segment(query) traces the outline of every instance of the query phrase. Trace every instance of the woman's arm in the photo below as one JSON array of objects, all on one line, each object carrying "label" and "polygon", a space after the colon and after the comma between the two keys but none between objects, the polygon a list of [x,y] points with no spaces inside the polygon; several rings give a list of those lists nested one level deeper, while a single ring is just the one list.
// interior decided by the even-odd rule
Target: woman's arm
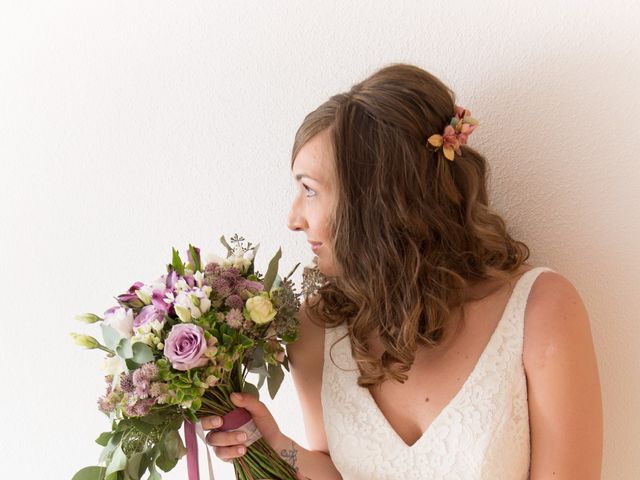
[{"label": "woman's arm", "polygon": [[[321,451],[306,450],[281,432],[275,420],[265,404],[251,394],[245,393],[239,398],[232,397],[232,401],[236,406],[244,408],[249,412],[267,444],[277,452],[279,456],[296,470],[298,480],[342,480],[341,476],[333,464],[329,455]],[[212,431],[207,434],[207,443],[215,447],[214,451],[217,457],[226,461],[243,456],[246,452],[246,448],[240,453],[237,448],[242,447],[245,439],[236,438],[239,432],[235,430],[221,432]],[[202,429],[211,430],[220,426],[220,416],[209,416],[201,419]]]},{"label": "woman's arm", "polygon": [[287,462],[297,470],[300,478],[312,480],[342,480],[342,477],[335,467],[329,455],[321,451],[314,451],[305,449],[283,434],[280,441],[273,446],[274,450]]},{"label": "woman's arm", "polygon": [[530,480],[538,480],[556,478],[566,480],[600,480],[601,474],[603,439],[603,419],[601,393],[598,368],[587,311],[577,291],[569,281],[555,272],[541,273],[533,287],[527,304],[523,354],[527,380],[531,444],[531,461]]}]

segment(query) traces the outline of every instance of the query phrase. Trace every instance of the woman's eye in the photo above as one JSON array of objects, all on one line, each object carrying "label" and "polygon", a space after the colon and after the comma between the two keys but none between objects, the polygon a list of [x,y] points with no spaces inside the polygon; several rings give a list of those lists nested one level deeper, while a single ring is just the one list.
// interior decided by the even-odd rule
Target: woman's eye
[{"label": "woman's eye", "polygon": [[305,189],[308,193],[310,192],[314,194],[305,196],[309,197],[315,196],[315,191],[311,189],[304,184],[302,184]]}]

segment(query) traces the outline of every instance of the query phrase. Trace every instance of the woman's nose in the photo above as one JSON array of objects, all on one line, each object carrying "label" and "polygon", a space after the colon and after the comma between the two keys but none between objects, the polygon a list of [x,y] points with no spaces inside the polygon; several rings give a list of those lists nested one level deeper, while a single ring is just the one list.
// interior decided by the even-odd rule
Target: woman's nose
[{"label": "woman's nose", "polygon": [[287,221],[287,225],[290,230],[295,231],[302,230],[304,225],[304,221],[302,217],[296,213],[293,208],[289,213]]}]

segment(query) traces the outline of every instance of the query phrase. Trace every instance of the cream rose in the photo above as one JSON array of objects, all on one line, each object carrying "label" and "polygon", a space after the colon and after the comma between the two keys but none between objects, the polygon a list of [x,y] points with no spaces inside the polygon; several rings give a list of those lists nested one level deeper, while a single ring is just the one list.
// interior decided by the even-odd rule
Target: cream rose
[{"label": "cream rose", "polygon": [[252,321],[257,324],[264,324],[270,322],[274,318],[277,313],[270,300],[268,292],[261,292],[260,294],[249,298],[246,302],[245,307]]}]

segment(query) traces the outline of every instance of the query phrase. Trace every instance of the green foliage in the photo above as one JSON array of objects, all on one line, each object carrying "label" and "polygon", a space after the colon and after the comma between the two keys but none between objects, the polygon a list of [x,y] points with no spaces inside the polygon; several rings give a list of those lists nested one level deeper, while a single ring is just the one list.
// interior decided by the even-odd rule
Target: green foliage
[{"label": "green foliage", "polygon": [[154,361],[154,357],[152,349],[147,345],[141,342],[135,342],[132,346],[132,357],[135,363],[141,365],[145,363]]},{"label": "green foliage", "polygon": [[181,259],[180,258],[178,251],[174,248],[172,248],[172,264],[171,264],[175,272],[179,275],[184,275],[184,265]]},{"label": "green foliage", "polygon": [[259,392],[258,388],[249,382],[245,381],[243,385],[242,392],[251,394],[255,397],[259,399]]},{"label": "green foliage", "polygon": [[284,378],[284,373],[281,367],[270,364],[268,364],[268,376],[267,381],[269,394],[273,400],[276,394],[279,389],[282,382]]},{"label": "green foliage", "polygon": [[105,467],[94,466],[90,466],[80,469],[72,478],[72,480],[104,480],[105,476]]},{"label": "green foliage", "polygon": [[127,461],[127,457],[122,449],[122,448],[119,444],[114,451],[108,464],[105,474],[107,477],[114,472],[117,472],[125,469]]},{"label": "green foliage", "polygon": [[112,436],[112,432],[102,432],[95,441],[98,445],[105,447]]},{"label": "green foliage", "polygon": [[269,263],[268,268],[263,281],[264,287],[264,291],[269,292],[271,289],[277,274],[278,268],[278,264],[281,257],[281,248],[279,248],[277,252],[274,256]]},{"label": "green foliage", "polygon": [[119,332],[113,328],[103,323],[99,325],[102,329],[103,339],[105,346],[112,350],[116,350],[116,349],[119,344],[121,338],[122,338]]},{"label": "green foliage", "polygon": [[122,338],[118,344],[116,348],[116,352],[120,357],[124,359],[128,359],[132,357],[133,353],[132,346],[130,340],[126,338]]},{"label": "green foliage", "polygon": [[200,256],[196,251],[194,247],[190,244],[189,245],[189,251],[194,263],[192,266],[194,272],[199,271],[201,271],[201,261]]}]

